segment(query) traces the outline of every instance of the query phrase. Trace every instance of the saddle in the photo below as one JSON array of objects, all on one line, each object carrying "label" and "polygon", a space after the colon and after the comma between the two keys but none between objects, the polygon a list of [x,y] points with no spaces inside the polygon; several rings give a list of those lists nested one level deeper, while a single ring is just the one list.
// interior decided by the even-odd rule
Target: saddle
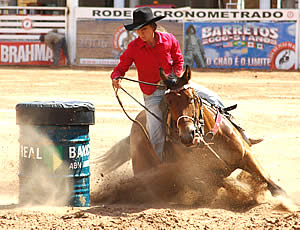
[{"label": "saddle", "polygon": [[221,114],[223,114],[232,124],[237,130],[238,128],[238,131],[245,131],[233,116],[234,115],[232,115],[228,112],[237,108],[237,104],[236,104],[223,108],[218,108]]}]

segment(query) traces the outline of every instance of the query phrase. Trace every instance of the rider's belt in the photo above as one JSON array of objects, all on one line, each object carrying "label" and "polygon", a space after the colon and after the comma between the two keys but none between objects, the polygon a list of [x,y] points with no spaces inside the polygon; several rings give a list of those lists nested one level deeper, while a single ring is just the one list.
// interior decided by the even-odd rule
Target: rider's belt
[{"label": "rider's belt", "polygon": [[222,117],[220,112],[218,110],[216,116],[215,124],[212,130],[211,130],[215,136],[215,134],[216,134],[221,124]]}]

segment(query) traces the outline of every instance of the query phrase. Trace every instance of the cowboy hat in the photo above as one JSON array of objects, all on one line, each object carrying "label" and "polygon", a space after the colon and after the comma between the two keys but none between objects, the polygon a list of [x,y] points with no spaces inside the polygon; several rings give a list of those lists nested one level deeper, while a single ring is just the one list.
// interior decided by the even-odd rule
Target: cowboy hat
[{"label": "cowboy hat", "polygon": [[153,22],[156,22],[166,17],[164,16],[153,17],[153,15],[152,11],[150,7],[143,7],[141,8],[137,8],[133,13],[133,22],[132,24],[124,25],[125,29],[130,31],[133,30],[137,30]]}]

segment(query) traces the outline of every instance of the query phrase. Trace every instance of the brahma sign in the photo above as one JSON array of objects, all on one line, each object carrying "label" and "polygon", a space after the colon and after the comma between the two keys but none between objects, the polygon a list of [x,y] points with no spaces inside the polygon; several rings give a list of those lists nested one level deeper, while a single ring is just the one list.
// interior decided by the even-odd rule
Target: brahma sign
[{"label": "brahma sign", "polygon": [[[0,42],[0,64],[3,65],[51,65],[53,56],[52,50],[43,43],[39,42]],[[61,58],[58,65],[66,65],[65,57],[61,51]]]}]

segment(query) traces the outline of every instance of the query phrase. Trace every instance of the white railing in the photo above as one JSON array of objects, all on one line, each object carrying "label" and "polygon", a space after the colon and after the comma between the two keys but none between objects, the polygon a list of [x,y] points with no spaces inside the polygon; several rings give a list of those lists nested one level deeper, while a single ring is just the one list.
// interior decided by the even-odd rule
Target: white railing
[{"label": "white railing", "polygon": [[67,7],[0,7],[0,41],[10,41],[14,40],[21,41],[33,41],[38,40],[41,34],[45,34],[49,31],[55,29],[62,33],[66,33],[67,23]]}]

